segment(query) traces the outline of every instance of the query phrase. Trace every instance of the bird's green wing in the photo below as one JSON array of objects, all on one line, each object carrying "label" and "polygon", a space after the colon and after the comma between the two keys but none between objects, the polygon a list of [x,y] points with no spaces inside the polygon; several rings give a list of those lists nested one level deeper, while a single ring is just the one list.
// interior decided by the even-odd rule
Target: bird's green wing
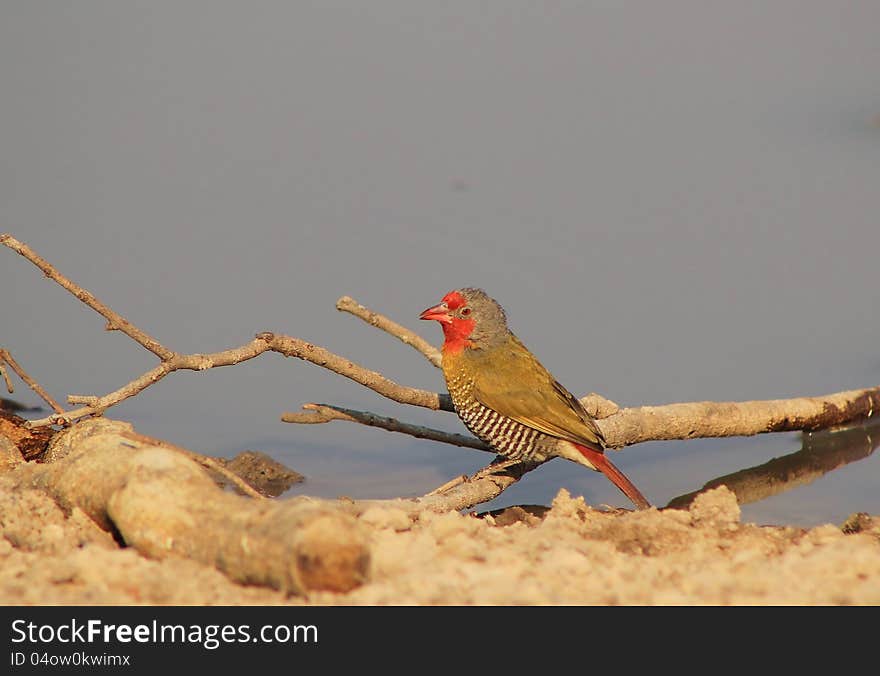
[{"label": "bird's green wing", "polygon": [[479,358],[483,363],[477,365],[475,383],[473,394],[479,402],[503,415],[546,434],[600,449],[604,447],[604,438],[595,423],[577,399],[550,374],[514,335],[511,339],[488,355]]}]

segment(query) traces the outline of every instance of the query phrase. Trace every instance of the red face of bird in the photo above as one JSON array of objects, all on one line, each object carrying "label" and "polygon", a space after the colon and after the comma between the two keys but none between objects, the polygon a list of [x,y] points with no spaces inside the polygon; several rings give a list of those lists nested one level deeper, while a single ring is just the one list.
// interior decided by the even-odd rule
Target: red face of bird
[{"label": "red face of bird", "polygon": [[449,292],[443,298],[442,302],[423,311],[419,319],[439,321],[443,330],[445,340],[443,348],[444,352],[458,352],[465,348],[485,348],[505,338],[508,332],[505,313],[498,303],[479,289],[465,288]]}]

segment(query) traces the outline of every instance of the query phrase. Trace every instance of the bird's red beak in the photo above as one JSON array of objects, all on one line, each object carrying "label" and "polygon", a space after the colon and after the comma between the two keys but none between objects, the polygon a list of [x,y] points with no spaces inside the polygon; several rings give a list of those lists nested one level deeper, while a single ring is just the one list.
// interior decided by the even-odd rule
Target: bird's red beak
[{"label": "bird's red beak", "polygon": [[434,320],[439,322],[442,324],[452,323],[452,318],[449,314],[449,309],[446,302],[441,302],[441,303],[425,310],[421,313],[419,318],[422,320]]}]

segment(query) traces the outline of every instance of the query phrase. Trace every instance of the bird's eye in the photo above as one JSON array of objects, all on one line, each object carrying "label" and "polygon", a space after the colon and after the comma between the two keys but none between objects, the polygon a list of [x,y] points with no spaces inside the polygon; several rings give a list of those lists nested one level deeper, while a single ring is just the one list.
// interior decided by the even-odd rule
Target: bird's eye
[{"label": "bird's eye", "polygon": [[470,314],[471,313],[471,309],[468,307],[466,307],[461,310],[461,314],[462,316],[466,316]]}]

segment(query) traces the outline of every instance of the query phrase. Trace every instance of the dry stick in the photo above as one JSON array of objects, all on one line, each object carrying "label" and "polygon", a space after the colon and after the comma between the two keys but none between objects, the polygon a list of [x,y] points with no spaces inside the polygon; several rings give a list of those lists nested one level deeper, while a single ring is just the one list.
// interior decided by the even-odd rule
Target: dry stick
[{"label": "dry stick", "polygon": [[[820,429],[871,418],[875,401],[880,403],[880,387],[839,393],[819,397],[733,403],[702,402],[651,407],[625,408],[597,422],[611,447],[620,447],[650,440],[729,436],[749,436],[761,433]],[[455,478],[414,501],[359,501],[351,509],[358,513],[372,505],[399,507],[414,512],[421,510],[446,511],[467,509],[495,498],[526,474],[540,465],[511,467],[506,473],[485,475],[491,471],[491,465],[479,471],[470,479]],[[446,438],[444,432],[407,424],[370,413],[322,406],[310,414],[311,420],[296,419],[297,414],[285,414],[294,418],[290,422],[324,422],[344,420],[385,428],[385,421],[391,421],[387,429],[408,434],[411,427],[419,430],[417,436],[447,443],[457,443]],[[617,405],[592,393],[580,400],[593,410],[597,407],[612,410]]]},{"label": "dry stick", "polygon": [[764,433],[821,429],[872,418],[875,408],[880,407],[880,387],[840,392],[821,396],[774,400],[739,402],[697,402],[625,408],[612,415],[597,422],[610,447],[618,448],[647,441],[739,436],[750,436]]},{"label": "dry stick", "polygon": [[[29,376],[13,358],[8,350],[0,348],[0,364],[4,363],[8,364],[23,381],[52,408],[59,414],[63,414],[63,410],[59,404],[33,379]],[[6,379],[8,391],[12,393],[12,386],[4,369],[3,374]]]},{"label": "dry stick", "polygon": [[373,326],[382,330],[397,338],[415,349],[428,359],[434,366],[439,368],[441,363],[440,351],[416,333],[386,317],[367,308],[348,296],[344,296],[337,300],[336,306],[338,310],[350,313]]},{"label": "dry stick", "polygon": [[464,510],[489,501],[499,496],[508,488],[519,480],[524,474],[537,468],[541,463],[521,463],[494,474],[486,474],[491,465],[477,473],[478,478],[456,477],[445,484],[420,497],[411,499],[369,500],[356,500],[344,506],[350,513],[359,514],[373,507],[389,507],[401,509],[412,515],[417,515],[424,511],[443,512]]},{"label": "dry stick", "polygon": [[244,494],[256,499],[267,499],[264,495],[258,491],[236,474],[219,463],[215,459],[159,439],[135,432],[125,432],[121,434],[143,444],[161,447],[183,454],[205,467],[221,475],[240,490]]},{"label": "dry stick", "polygon": [[453,411],[452,403],[448,395],[400,385],[377,372],[362,367],[323,348],[289,336],[277,335],[272,337],[269,349],[279,352],[289,357],[295,357],[309,361],[355,381],[394,401],[423,407],[435,410]]},{"label": "dry stick", "polygon": [[[761,433],[818,429],[869,418],[873,415],[875,400],[880,403],[880,387],[831,394],[823,397],[808,397],[785,400],[716,403],[704,402],[617,410],[617,405],[592,393],[581,400],[589,410],[604,414],[617,411],[597,421],[610,447],[617,448],[650,440],[729,436],[748,436]],[[505,473],[491,474],[491,465],[476,473],[475,478],[467,481],[452,480],[414,501],[390,501],[386,503],[415,511],[424,509],[443,511],[467,509],[495,498],[525,474],[537,468],[537,463],[510,468]],[[443,432],[409,424],[374,414],[333,407],[313,405],[309,414],[287,414],[282,418],[292,422],[328,422],[332,420],[344,420],[362,423],[404,433],[418,432],[416,436],[459,445]],[[365,501],[352,509],[359,511],[379,502]]]},{"label": "dry stick", "polygon": [[14,393],[14,389],[5,366],[4,360],[0,357],[0,375],[2,375],[6,385],[8,393],[10,394]]},{"label": "dry stick", "polygon": [[467,481],[469,477],[466,475],[460,475],[455,477],[438,487],[427,493],[426,496],[441,495],[448,492],[453,488]]},{"label": "dry stick", "polygon": [[183,452],[196,462],[222,476],[239,489],[243,494],[256,499],[267,499],[266,495],[262,494],[243,479],[219,463],[213,458],[179,447],[174,446],[175,449]]},{"label": "dry stick", "polygon": [[337,420],[355,422],[395,432],[406,434],[418,438],[426,439],[488,452],[495,453],[490,447],[476,438],[458,434],[445,432],[431,428],[402,422],[396,419],[375,414],[331,405],[310,403],[303,406],[310,413],[284,413],[281,418],[282,422],[305,424],[317,424]]},{"label": "dry stick", "polygon": [[102,303],[89,292],[75,284],[62,275],[50,264],[35,253],[30,247],[7,234],[1,234],[0,243],[17,252],[42,270],[45,275],[60,285],[97,312],[107,319],[107,330],[120,330],[163,360],[171,359],[175,354],[166,348],[157,341]]},{"label": "dry stick", "polygon": [[[615,449],[647,441],[738,436],[750,436],[763,433],[821,429],[871,418],[875,405],[880,405],[880,387],[836,393],[818,397],[742,402],[695,402],[619,409],[617,413],[596,421],[606,439],[609,448]],[[489,449],[479,442],[461,443],[467,437],[446,433],[435,429],[406,423],[372,413],[319,404],[303,406],[313,413],[284,413],[282,421],[306,424],[323,423],[338,420],[356,422],[418,437],[483,450]],[[580,401],[595,405],[596,395],[589,395]]]}]

